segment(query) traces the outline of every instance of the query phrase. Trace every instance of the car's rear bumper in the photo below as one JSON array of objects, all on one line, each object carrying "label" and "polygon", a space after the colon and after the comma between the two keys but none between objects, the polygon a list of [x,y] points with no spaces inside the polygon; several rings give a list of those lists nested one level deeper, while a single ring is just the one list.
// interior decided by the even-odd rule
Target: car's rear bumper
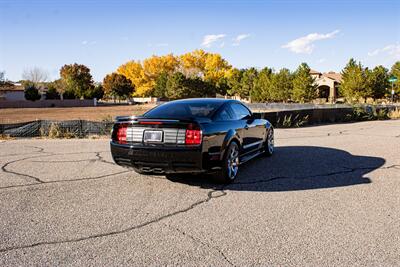
[{"label": "car's rear bumper", "polygon": [[130,167],[134,168],[137,171],[143,173],[165,174],[172,173],[204,172],[203,164],[201,147],[153,147],[149,146],[144,147],[139,145],[133,145],[125,144],[123,145],[111,142],[111,153],[114,160],[118,165]]}]

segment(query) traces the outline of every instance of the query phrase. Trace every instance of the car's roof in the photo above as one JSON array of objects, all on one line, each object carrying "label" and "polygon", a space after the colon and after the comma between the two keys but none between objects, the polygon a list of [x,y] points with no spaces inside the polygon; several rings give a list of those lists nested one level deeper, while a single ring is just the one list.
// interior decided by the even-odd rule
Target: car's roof
[{"label": "car's roof", "polygon": [[200,103],[204,104],[211,103],[218,104],[222,104],[226,102],[239,102],[236,100],[219,98],[187,98],[189,99],[185,99],[175,100],[168,103],[185,103],[189,104],[194,103]]}]

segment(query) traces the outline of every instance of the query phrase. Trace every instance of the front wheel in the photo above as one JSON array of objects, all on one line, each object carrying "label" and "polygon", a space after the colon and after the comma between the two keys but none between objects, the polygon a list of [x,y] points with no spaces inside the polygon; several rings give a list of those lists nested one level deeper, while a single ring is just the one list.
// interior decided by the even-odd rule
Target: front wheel
[{"label": "front wheel", "polygon": [[232,183],[235,179],[237,175],[239,168],[239,147],[236,142],[232,142],[227,149],[223,159],[222,165],[222,169],[221,171],[217,173],[217,178],[220,182],[227,183]]},{"label": "front wheel", "polygon": [[264,154],[267,156],[272,156],[272,155],[274,151],[274,131],[272,127],[268,129],[267,135],[267,139],[265,145],[265,150]]}]

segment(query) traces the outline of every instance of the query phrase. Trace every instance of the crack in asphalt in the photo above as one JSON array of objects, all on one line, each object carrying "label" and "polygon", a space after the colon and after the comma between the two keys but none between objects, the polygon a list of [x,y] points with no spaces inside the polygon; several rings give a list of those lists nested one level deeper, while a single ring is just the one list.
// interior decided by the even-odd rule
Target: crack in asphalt
[{"label": "crack in asphalt", "polygon": [[[46,245],[53,245],[58,244],[73,243],[105,237],[126,233],[135,230],[139,229],[152,224],[157,223],[163,220],[180,214],[185,213],[203,204],[207,203],[213,199],[219,198],[225,196],[227,193],[222,189],[218,190],[214,189],[207,193],[207,198],[202,200],[197,201],[193,203],[185,208],[167,214],[146,222],[126,228],[119,230],[103,233],[96,234],[72,239],[68,239],[51,241],[47,241],[39,242],[28,245],[7,247],[0,249],[0,253],[2,253],[20,249],[31,248]],[[219,192],[222,194],[215,195],[213,194]]]},{"label": "crack in asphalt", "polygon": [[[36,158],[52,156],[72,154],[82,154],[95,153],[96,159],[81,160],[73,161],[33,161],[31,162],[52,163],[77,162],[89,161],[93,162],[98,161],[104,163],[116,165],[114,163],[104,160],[102,156],[99,154],[106,151],[92,152],[76,152],[68,153],[52,154],[49,152],[44,152],[43,148],[35,147],[35,148],[40,149],[34,153],[42,153],[42,155],[38,155],[27,157],[20,159],[8,162],[2,165],[1,169],[3,172],[32,179],[36,181],[35,183],[25,184],[19,185],[15,185],[0,187],[0,190],[13,188],[33,186],[37,185],[57,183],[73,182],[87,180],[93,180],[98,179],[105,178],[121,174],[130,172],[133,170],[128,170],[114,173],[105,175],[90,177],[85,177],[81,178],[64,180],[50,181],[44,181],[38,177],[22,173],[7,169],[7,167],[11,164],[29,159]],[[47,153],[44,156],[43,153]]]},{"label": "crack in asphalt", "polygon": [[395,165],[391,165],[386,167],[382,167],[382,169],[389,169],[393,168],[396,169],[400,169],[400,164],[393,164]]},{"label": "crack in asphalt", "polygon": [[261,183],[267,183],[275,180],[294,179],[306,179],[313,178],[330,176],[343,174],[350,173],[354,172],[358,170],[371,170],[385,168],[383,167],[376,166],[372,167],[355,167],[357,168],[341,167],[347,170],[331,172],[323,174],[319,174],[303,176],[291,176],[293,177],[287,176],[278,176],[267,179],[262,179],[253,181],[245,182],[237,182],[230,185],[229,186],[229,187],[233,187],[236,185],[247,185]]},{"label": "crack in asphalt", "polygon": [[222,250],[217,247],[210,245],[212,244],[207,243],[200,239],[182,230],[175,226],[176,227],[173,227],[170,225],[164,223],[165,226],[173,230],[178,232],[184,236],[189,238],[194,241],[194,242],[199,243],[217,252],[228,264],[232,266],[236,266],[236,265],[232,263],[232,261],[228,259],[228,258]]},{"label": "crack in asphalt", "polygon": [[40,183],[35,183],[19,185],[14,185],[2,187],[0,187],[0,190],[15,188],[27,187],[34,186],[45,185],[49,184],[62,183],[74,182],[90,180],[95,180],[112,177],[113,176],[126,173],[133,172],[130,170],[125,170],[127,171],[123,171],[115,173],[98,176],[91,177],[87,177],[74,179],[61,180],[53,181],[44,181]]},{"label": "crack in asphalt", "polygon": [[[207,193],[207,198],[193,203],[185,208],[167,214],[146,222],[126,228],[119,230],[91,235],[77,238],[60,240],[39,242],[28,245],[7,247],[0,249],[0,253],[27,248],[31,248],[44,245],[50,245],[79,242],[99,238],[122,234],[145,227],[152,224],[157,223],[163,220],[189,211],[214,199],[226,196],[225,188],[229,189],[237,185],[244,185],[270,182],[275,180],[284,179],[303,179],[342,174],[349,173],[359,170],[366,170],[379,169],[378,166],[372,166],[368,167],[358,167],[354,168],[342,167],[348,170],[339,171],[322,174],[318,174],[310,176],[291,177],[285,176],[278,176],[265,180],[265,179],[247,182],[237,182],[233,184],[224,186],[219,189],[213,189]],[[226,257],[223,252],[193,237],[188,234],[180,231],[190,238],[214,249],[218,250],[227,262],[233,265]],[[398,168],[400,165],[393,165],[385,167],[380,167],[385,169],[392,168]],[[46,183],[52,183],[74,181],[74,180],[66,180],[64,181],[59,181],[43,182]],[[109,174],[101,177],[116,175],[117,174]],[[212,195],[217,192],[222,193],[218,195]],[[83,180],[86,178],[82,178],[76,180]],[[35,186],[39,184],[31,184]],[[180,229],[174,229],[178,231]]]},{"label": "crack in asphalt", "polygon": [[29,147],[34,148],[39,150],[37,151],[34,152],[36,153],[40,153],[44,152],[44,148],[37,146],[26,146]]},{"label": "crack in asphalt", "polygon": [[32,158],[41,157],[44,155],[38,155],[36,156],[28,157],[12,161],[6,163],[1,166],[1,169],[3,172],[13,174],[19,176],[27,177],[32,179],[39,183],[43,183],[45,182],[38,177],[37,177],[30,175],[13,171],[11,170],[7,170],[6,167],[11,164],[14,163],[28,159]]},{"label": "crack in asphalt", "polygon": [[[247,182],[239,182],[213,189],[207,193],[207,198],[202,200],[197,201],[182,209],[167,214],[146,222],[126,228],[119,230],[80,237],[79,238],[39,242],[28,245],[7,247],[0,249],[0,253],[21,249],[37,247],[37,246],[50,245],[79,242],[94,239],[126,233],[159,222],[163,220],[189,211],[214,199],[226,196],[228,194],[223,190],[232,188],[236,185],[244,185],[270,182],[275,180],[284,179],[303,179],[342,174],[349,173],[359,170],[366,170],[379,169],[378,166],[369,166],[367,167],[358,167],[354,168],[344,167],[346,170],[308,176],[293,177],[283,176],[278,176],[265,180],[265,179]],[[214,247],[213,247],[206,243],[193,237],[186,233],[183,233],[188,237],[205,245],[219,251],[219,252],[230,265],[233,265],[225,255],[223,252]],[[400,165],[392,165],[385,167],[380,168],[396,168]],[[43,182],[46,183],[50,183],[65,182],[63,181],[54,181],[50,182]],[[221,194],[214,195],[217,191]],[[76,179],[80,181],[84,179]],[[110,175],[116,175],[115,173]],[[65,181],[71,181],[70,179]],[[174,229],[178,231],[180,229]]]},{"label": "crack in asphalt", "polygon": [[[214,199],[226,196],[228,194],[223,190],[234,187],[236,185],[263,183],[269,182],[280,179],[303,179],[349,173],[359,170],[367,170],[380,169],[379,166],[368,166],[364,167],[343,167],[345,170],[316,175],[295,177],[283,176],[278,176],[265,180],[265,179],[247,182],[237,182],[230,185],[214,188],[207,193],[207,198],[195,202],[186,207],[181,209],[156,218],[137,225],[135,225],[122,229],[109,232],[101,233],[80,237],[68,239],[49,241],[45,241],[34,243],[29,245],[15,246],[0,248],[0,253],[21,249],[30,248],[47,245],[51,245],[78,242],[116,235],[122,234],[145,227],[149,225],[154,224],[177,215],[188,212],[199,206],[209,202]],[[36,177],[7,170],[6,167],[10,164],[31,158],[56,155],[77,154],[95,153],[96,157],[95,161],[97,161],[114,164],[106,160],[99,154],[102,152],[75,152],[73,153],[68,153],[45,155],[38,155],[33,157],[29,157],[9,162],[5,164],[1,167],[2,171],[24,176],[34,179],[38,183],[23,185],[4,187],[0,189],[8,188],[29,186],[54,183],[58,183],[78,181],[92,179],[98,179],[129,172],[132,171],[124,171],[117,173],[95,177],[79,178],[80,179],[52,181],[46,182]],[[175,230],[191,239],[217,251],[230,265],[234,266],[222,251],[187,233],[177,228]],[[400,165],[390,165],[392,166],[381,167],[382,169],[399,168]],[[42,150],[38,153],[49,153]]]}]

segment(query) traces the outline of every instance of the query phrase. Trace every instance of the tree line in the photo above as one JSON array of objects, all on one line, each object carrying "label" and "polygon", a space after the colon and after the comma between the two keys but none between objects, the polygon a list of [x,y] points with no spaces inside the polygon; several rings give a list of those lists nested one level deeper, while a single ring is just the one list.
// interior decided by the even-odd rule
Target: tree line
[{"label": "tree line", "polygon": [[[40,97],[36,92],[42,85],[47,87],[47,98],[115,98],[123,99],[134,96],[144,97],[151,96],[168,99],[175,99],[193,97],[213,97],[219,95],[237,96],[249,99],[254,102],[310,102],[318,97],[318,89],[314,79],[310,73],[310,67],[304,62],[294,71],[284,68],[277,71],[267,67],[260,70],[255,68],[240,69],[232,67],[221,55],[200,50],[196,50],[179,56],[170,54],[163,56],[153,56],[142,61],[133,60],[121,65],[115,72],[106,75],[101,83],[94,83],[89,67],[79,64],[64,65],[60,70],[60,79],[50,82],[45,82],[46,76],[37,69],[33,69],[23,74],[27,98],[34,100]],[[342,71],[342,81],[340,85],[338,94],[350,102],[368,98],[377,99],[387,97],[390,92],[389,77],[394,76],[400,78],[400,61],[396,62],[392,67],[390,71],[381,65],[371,69],[366,68],[360,63],[351,58]],[[396,93],[400,93],[400,83],[398,79],[394,86]]]}]

